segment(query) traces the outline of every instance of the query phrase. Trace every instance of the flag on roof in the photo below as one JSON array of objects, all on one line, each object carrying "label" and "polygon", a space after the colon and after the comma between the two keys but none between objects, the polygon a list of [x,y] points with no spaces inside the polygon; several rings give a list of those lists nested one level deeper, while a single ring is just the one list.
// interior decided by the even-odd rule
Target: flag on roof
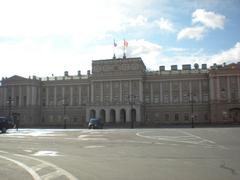
[{"label": "flag on roof", "polygon": [[114,40],[114,47],[117,47],[117,43],[115,42],[115,38]]},{"label": "flag on roof", "polygon": [[128,43],[124,38],[124,47],[128,47]]}]

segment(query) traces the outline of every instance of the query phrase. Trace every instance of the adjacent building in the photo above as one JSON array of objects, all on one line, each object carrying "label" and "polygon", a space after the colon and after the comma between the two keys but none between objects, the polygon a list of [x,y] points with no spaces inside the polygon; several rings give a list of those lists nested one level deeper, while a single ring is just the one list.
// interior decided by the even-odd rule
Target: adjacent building
[{"label": "adjacent building", "polygon": [[185,124],[208,123],[240,123],[240,63],[219,65],[214,64],[210,69],[205,64],[199,65],[194,63],[194,67],[188,64],[183,65],[179,69],[176,64],[171,66],[171,70],[165,70],[165,66],[160,66],[158,71],[148,71],[141,58],[124,58],[118,59],[114,58],[106,60],[96,60],[92,61],[92,72],[88,71],[86,75],[82,75],[80,71],[74,76],[64,72],[64,76],[57,77],[53,76],[44,78],[33,77],[25,78],[16,75],[9,78],[2,78],[0,89],[0,115],[16,115],[20,122],[20,126],[29,127],[84,127],[89,118],[94,117],[100,118],[107,124],[114,126],[158,126],[166,124]]}]

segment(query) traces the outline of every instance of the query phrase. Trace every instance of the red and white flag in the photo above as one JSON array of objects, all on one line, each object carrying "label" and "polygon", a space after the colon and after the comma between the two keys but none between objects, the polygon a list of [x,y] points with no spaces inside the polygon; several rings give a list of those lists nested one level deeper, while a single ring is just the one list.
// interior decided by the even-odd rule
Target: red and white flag
[{"label": "red and white flag", "polygon": [[114,47],[117,47],[117,43],[115,42],[115,38],[114,40]]},{"label": "red and white flag", "polygon": [[128,43],[124,38],[124,47],[128,47]]}]

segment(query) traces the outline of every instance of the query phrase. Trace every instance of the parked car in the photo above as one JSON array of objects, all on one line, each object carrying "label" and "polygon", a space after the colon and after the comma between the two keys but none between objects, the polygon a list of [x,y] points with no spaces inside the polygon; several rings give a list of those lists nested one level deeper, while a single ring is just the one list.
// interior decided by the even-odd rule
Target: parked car
[{"label": "parked car", "polygon": [[100,118],[92,118],[89,120],[88,127],[90,129],[102,129],[103,128],[103,124]]},{"label": "parked car", "polygon": [[0,129],[2,133],[6,133],[7,129],[14,128],[15,125],[13,119],[12,119],[8,117],[0,117]]}]

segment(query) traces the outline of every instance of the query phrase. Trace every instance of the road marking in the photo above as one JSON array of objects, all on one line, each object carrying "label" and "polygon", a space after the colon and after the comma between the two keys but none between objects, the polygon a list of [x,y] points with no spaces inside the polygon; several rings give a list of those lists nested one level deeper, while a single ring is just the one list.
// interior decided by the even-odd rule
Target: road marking
[{"label": "road marking", "polygon": [[81,140],[85,140],[83,141],[90,140],[108,140],[106,138],[102,138],[103,135],[96,135],[86,134],[82,134],[84,135],[80,135],[77,137]]},{"label": "road marking", "polygon": [[4,153],[7,154],[8,152],[0,150],[0,153]]},{"label": "road marking", "polygon": [[42,176],[40,177],[45,180],[53,179],[59,177],[63,175],[61,171],[57,170],[57,171],[52,172]]},{"label": "road marking", "polygon": [[[59,176],[63,175],[67,177],[70,180],[77,180],[79,179],[75,177],[67,171],[51,163],[47,162],[43,160],[38,159],[36,158],[23,155],[19,154],[14,154],[15,156],[22,157],[27,159],[31,159],[47,165],[48,166],[52,167],[52,168],[56,169],[56,171],[49,173],[48,174],[51,174],[53,173],[54,176],[56,176],[56,173],[57,171]],[[48,176],[45,176],[46,175],[47,175],[46,173],[44,176],[46,177],[46,180]],[[52,175],[49,175],[50,176]]]},{"label": "road marking", "polygon": [[57,153],[59,152],[53,151],[39,151],[35,153],[34,152],[33,156],[61,156]]},{"label": "road marking", "polygon": [[83,148],[101,148],[105,146],[96,145],[93,145],[91,146],[86,146]]},{"label": "road marking", "polygon": [[[160,141],[164,141],[175,142],[175,143],[162,143],[165,144],[172,145],[176,146],[177,144],[176,143],[181,143],[196,145],[201,145],[204,147],[210,148],[217,147],[224,149],[228,149],[227,148],[219,145],[215,142],[208,139],[204,139],[200,137],[184,131],[181,130],[177,131],[185,135],[183,136],[156,136],[144,135],[148,132],[147,131],[139,132],[136,133],[137,136],[144,138],[152,139]],[[160,143],[155,143],[158,144]]]},{"label": "road marking", "polygon": [[44,164],[43,163],[30,167],[35,171],[39,171],[44,168],[49,167],[47,164]]},{"label": "road marking", "polygon": [[31,168],[21,162],[15,160],[4,156],[0,155],[0,158],[10,161],[16,164],[26,170],[34,179],[35,180],[41,180],[40,176]]}]

